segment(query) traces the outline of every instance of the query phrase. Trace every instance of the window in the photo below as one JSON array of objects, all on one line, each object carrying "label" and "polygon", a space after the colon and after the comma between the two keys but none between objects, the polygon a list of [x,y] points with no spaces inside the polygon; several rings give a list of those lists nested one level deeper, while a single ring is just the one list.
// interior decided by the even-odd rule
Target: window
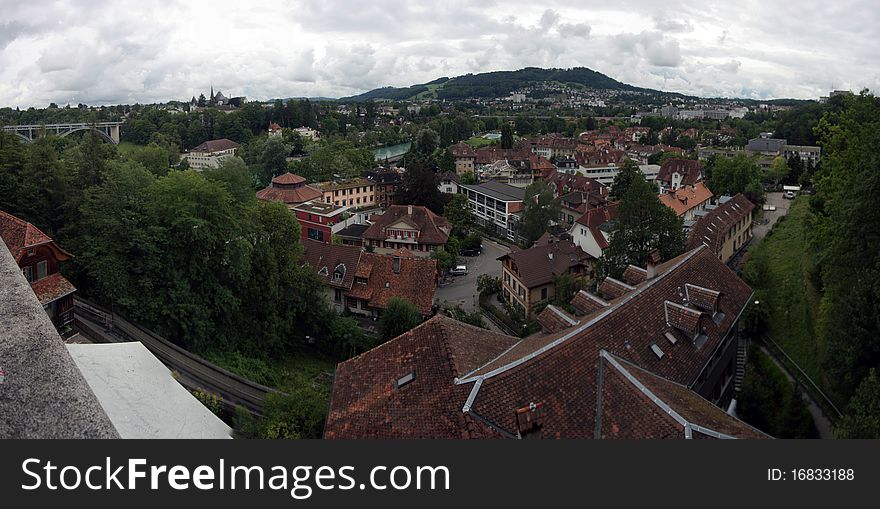
[{"label": "window", "polygon": [[338,289],[334,289],[334,301],[337,302],[342,302],[342,290]]},{"label": "window", "polygon": [[345,275],[346,269],[345,265],[343,264],[338,264],[334,270],[333,276],[333,280],[335,281],[339,281],[343,279]]},{"label": "window", "polygon": [[360,308],[363,310],[367,310],[368,308],[368,302],[365,300],[361,300],[360,303]]},{"label": "window", "polygon": [[46,277],[47,275],[47,261],[44,260],[37,263],[37,280],[39,280]]},{"label": "window", "polygon": [[547,288],[545,287],[541,289],[541,298],[542,300],[546,300],[547,298]]},{"label": "window", "polygon": [[323,242],[324,240],[324,231],[318,230],[312,228],[308,228],[307,235],[309,239],[316,240]]},{"label": "window", "polygon": [[395,389],[399,389],[408,384],[414,381],[415,377],[414,371],[407,374],[399,378],[395,382]]},{"label": "window", "polygon": [[29,265],[23,268],[22,271],[25,277],[28,282],[32,282],[33,280],[33,267]]}]

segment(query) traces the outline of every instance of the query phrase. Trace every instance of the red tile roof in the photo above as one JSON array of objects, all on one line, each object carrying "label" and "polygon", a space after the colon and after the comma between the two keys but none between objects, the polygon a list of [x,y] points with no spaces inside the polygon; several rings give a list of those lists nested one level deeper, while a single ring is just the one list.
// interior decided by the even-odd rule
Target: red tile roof
[{"label": "red tile roof", "polygon": [[58,247],[50,237],[32,224],[17,217],[0,210],[0,235],[16,262],[17,264],[26,253],[27,249],[46,244],[50,244],[55,253],[58,260],[63,261],[72,257],[70,254]]},{"label": "red tile roof", "polygon": [[[643,398],[633,398],[634,390],[628,389],[629,398],[605,398],[605,388],[598,387],[598,370],[603,351],[652,373],[653,378],[640,372],[633,375],[692,423],[733,436],[755,436],[754,430],[745,430],[724,413],[705,406],[703,400],[684,387],[694,383],[732,328],[751,296],[751,289],[706,248],[700,248],[657,266],[657,275],[575,326],[553,334],[537,334],[518,341],[510,337],[506,342],[487,331],[474,330],[456,335],[462,342],[481,342],[490,337],[497,348],[474,357],[471,365],[483,364],[466,374],[452,370],[437,322],[449,319],[436,318],[428,322],[431,332],[410,332],[339,366],[325,436],[331,438],[382,437],[454,438],[480,436],[517,436],[517,411],[533,403],[542,405],[542,436],[561,438],[592,438],[596,432],[597,401],[603,401],[602,436],[620,435],[619,430],[633,429],[632,436],[683,437],[660,415],[641,420],[645,413],[629,403],[648,404]],[[704,343],[681,340],[671,343],[666,339],[665,301],[677,298],[685,283],[721,291],[719,305],[724,316],[717,322],[706,320]],[[416,375],[408,394],[406,385],[395,394],[393,380],[409,373]],[[665,354],[659,358],[650,347],[662,342]],[[618,400],[627,407],[614,408]],[[661,378],[683,386],[666,384]]]},{"label": "red tile roof", "polygon": [[[305,260],[318,274],[323,283],[334,287],[350,289],[354,280],[355,274],[358,269],[362,250],[359,246],[350,246],[324,243],[314,240],[308,239],[303,242]],[[337,268],[341,268],[342,278],[334,278]]]},{"label": "red tile roof", "polygon": [[61,274],[56,272],[31,283],[31,287],[39,300],[41,305],[46,305],[50,303],[75,292],[76,288],[65,278]]},{"label": "red tile roof", "polygon": [[634,287],[609,276],[602,280],[598,288],[598,294],[606,300],[612,300],[620,297],[635,289]]},{"label": "red tile roof", "polygon": [[610,306],[608,302],[598,297],[583,290],[580,290],[572,299],[571,304],[575,309],[578,315],[587,315],[605,307]]},{"label": "red tile roof", "polygon": [[256,193],[257,198],[269,201],[275,201],[283,203],[291,207],[322,197],[323,194],[321,190],[305,184],[306,179],[300,176],[289,172],[284,174],[274,177],[270,186],[261,190]]},{"label": "red tile roof", "polygon": [[385,240],[387,236],[385,229],[394,224],[402,221],[419,231],[418,243],[425,245],[445,245],[451,230],[451,225],[448,220],[434,213],[426,207],[422,206],[398,205],[390,205],[382,215],[373,215],[371,219],[375,222],[364,232],[363,238],[369,240]]},{"label": "red tile roof", "polygon": [[475,158],[476,156],[475,150],[464,142],[460,142],[450,147],[451,152],[454,157],[461,158]]},{"label": "red tile roof", "polygon": [[192,149],[192,152],[206,152],[208,153],[222,151],[230,149],[238,148],[239,144],[231,140],[224,138],[210,141],[203,142],[203,143]]},{"label": "red tile roof", "polygon": [[738,194],[729,200],[710,211],[696,222],[689,232],[688,248],[692,249],[702,244],[707,245],[716,255],[721,253],[728,233],[735,225],[745,217],[749,217],[756,206],[742,194]]},{"label": "red tile roof", "polygon": [[611,202],[606,206],[588,210],[580,217],[576,221],[576,223],[586,226],[596,240],[597,244],[602,250],[606,249],[609,245],[608,241],[602,233],[600,227],[604,224],[617,219],[619,207],[619,202]]},{"label": "red tile roof", "polygon": [[272,179],[272,184],[291,185],[304,183],[307,181],[304,177],[288,172],[284,173],[284,174],[276,176]]},{"label": "red tile roof", "polygon": [[628,265],[624,271],[622,276],[624,282],[630,285],[635,285],[639,284],[643,282],[647,279],[648,273],[646,269],[632,265]]},{"label": "red tile roof", "polygon": [[679,216],[684,216],[686,212],[707,202],[712,198],[713,194],[701,180],[694,185],[680,188],[674,192],[670,192],[664,193],[659,196],[660,201],[665,205],[669,207]]},{"label": "red tile roof", "polygon": [[544,332],[551,333],[566,329],[578,324],[579,322],[570,316],[564,311],[551,304],[546,306],[538,315],[537,320]]},{"label": "red tile roof", "polygon": [[400,273],[394,273],[394,257],[372,253],[362,253],[355,277],[368,278],[365,284],[355,281],[348,295],[354,298],[368,301],[369,306],[373,308],[384,309],[392,297],[401,297],[411,302],[426,316],[431,314],[437,278],[438,265],[436,260],[412,256],[400,257]]},{"label": "red tile roof", "polygon": [[552,282],[554,278],[570,272],[580,272],[590,263],[593,258],[572,242],[567,240],[557,240],[546,234],[532,247],[524,250],[515,250],[498,258],[503,263],[508,259],[512,264],[512,270],[523,285],[528,288],[532,288]]},{"label": "red tile roof", "polygon": [[665,184],[671,183],[673,173],[678,173],[682,175],[681,186],[690,186],[695,184],[702,179],[702,172],[703,166],[701,162],[697,160],[683,159],[668,159],[662,164],[657,176],[656,180]]}]

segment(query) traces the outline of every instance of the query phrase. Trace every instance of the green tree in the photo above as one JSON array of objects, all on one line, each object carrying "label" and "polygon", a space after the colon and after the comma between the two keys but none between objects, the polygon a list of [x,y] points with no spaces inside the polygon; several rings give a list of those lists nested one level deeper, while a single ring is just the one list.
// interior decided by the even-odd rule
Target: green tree
[{"label": "green tree", "polygon": [[871,368],[864,378],[851,399],[849,403],[846,415],[839,421],[834,431],[837,438],[848,439],[875,439],[880,438],[880,377],[878,377],[876,369]]},{"label": "green tree", "polygon": [[766,172],[766,179],[768,182],[773,184],[774,188],[779,185],[779,183],[787,178],[790,170],[788,162],[786,159],[780,156],[775,158]]},{"label": "green tree", "polygon": [[554,190],[551,184],[544,181],[537,181],[527,187],[524,196],[522,218],[517,225],[518,232],[525,240],[529,246],[545,233],[552,222],[560,217],[561,204],[559,200],[554,197]]},{"label": "green tree", "polygon": [[619,200],[626,194],[635,180],[644,180],[644,176],[636,162],[630,159],[626,159],[621,166],[619,171],[615,176],[609,192],[609,200]]},{"label": "green tree", "polygon": [[437,132],[429,128],[423,128],[418,133],[414,148],[417,153],[423,156],[428,156],[433,154],[440,144],[440,138]]},{"label": "green tree", "polygon": [[439,181],[437,174],[423,164],[415,161],[407,167],[407,171],[403,174],[401,184],[397,191],[396,201],[401,204],[425,206],[435,213],[439,214],[443,213],[443,198],[439,188]]},{"label": "green tree", "polygon": [[501,131],[501,138],[500,142],[501,148],[506,149],[512,149],[514,144],[513,133],[513,128],[509,123],[505,122],[502,126]]},{"label": "green tree", "polygon": [[659,250],[662,258],[668,260],[684,252],[685,240],[681,218],[677,217],[674,211],[660,202],[652,185],[643,179],[635,179],[627,192],[622,198],[619,207],[619,218],[608,248],[603,256],[604,271],[618,278],[627,265],[631,264],[644,267],[648,254],[655,249]]},{"label": "green tree", "polygon": [[203,177],[209,180],[217,182],[224,186],[228,193],[237,201],[243,203],[251,202],[255,200],[255,195],[251,173],[248,167],[242,159],[238,157],[230,157],[221,161],[217,168],[209,168],[202,171]]},{"label": "green tree", "polygon": [[422,315],[418,308],[411,302],[401,297],[392,297],[389,301],[379,321],[379,327],[382,341],[386,341],[392,339],[410,330],[418,325],[422,322]]},{"label": "green tree", "polygon": [[757,192],[761,195],[761,171],[752,157],[743,154],[739,154],[732,158],[717,158],[712,167],[708,186],[716,196],[727,195],[731,196],[741,193]]},{"label": "green tree", "polygon": [[466,195],[462,194],[456,194],[443,206],[443,217],[450,221],[453,227],[453,231],[458,232],[464,232],[469,231],[474,222],[473,215],[468,205],[468,201]]}]

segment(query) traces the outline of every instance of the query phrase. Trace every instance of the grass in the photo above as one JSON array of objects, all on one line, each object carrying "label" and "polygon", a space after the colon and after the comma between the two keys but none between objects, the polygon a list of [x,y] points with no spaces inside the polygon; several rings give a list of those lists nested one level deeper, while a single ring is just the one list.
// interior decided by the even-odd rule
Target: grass
[{"label": "grass", "polygon": [[497,141],[487,139],[480,136],[474,136],[463,142],[475,149],[487,146],[496,145]]},{"label": "grass", "polygon": [[268,360],[245,356],[237,352],[229,353],[221,353],[213,352],[205,355],[206,359],[228,370],[252,381],[278,389],[283,392],[290,392],[305,381],[309,381],[326,386],[328,393],[332,384],[332,377],[338,360],[320,353],[306,352],[291,354],[279,359]]},{"label": "grass", "polygon": [[823,347],[815,333],[821,295],[814,287],[809,276],[809,269],[814,265],[814,254],[807,244],[809,210],[807,198],[801,197],[793,202],[787,216],[780,220],[761,242],[750,249],[744,272],[748,275],[757,275],[756,280],[751,282],[756,291],[756,297],[768,312],[767,335],[779,344],[826,393],[829,385],[821,366]]}]

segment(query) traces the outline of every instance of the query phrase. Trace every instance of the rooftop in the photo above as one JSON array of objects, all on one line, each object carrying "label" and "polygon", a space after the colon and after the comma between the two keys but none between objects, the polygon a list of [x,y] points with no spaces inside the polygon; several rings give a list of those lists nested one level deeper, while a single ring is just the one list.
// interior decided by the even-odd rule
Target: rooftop
[{"label": "rooftop", "polygon": [[509,185],[494,181],[490,181],[482,184],[460,184],[459,187],[474,191],[481,194],[488,196],[500,201],[523,201],[525,193],[525,189]]},{"label": "rooftop", "polygon": [[292,209],[322,216],[334,216],[348,209],[348,206],[340,206],[330,203],[326,203],[319,200],[312,200],[314,201],[307,202],[294,206]]}]

